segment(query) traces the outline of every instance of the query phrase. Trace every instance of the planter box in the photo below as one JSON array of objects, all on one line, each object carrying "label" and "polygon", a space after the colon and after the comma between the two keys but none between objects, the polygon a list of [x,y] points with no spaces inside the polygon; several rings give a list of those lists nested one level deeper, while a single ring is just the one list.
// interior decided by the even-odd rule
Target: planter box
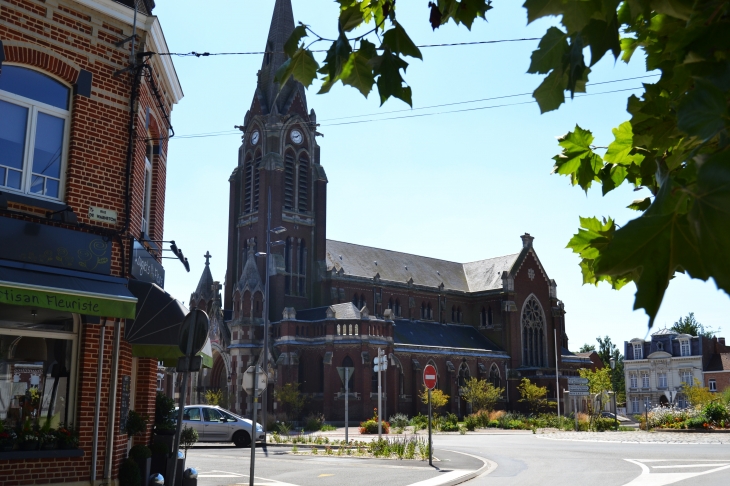
[{"label": "planter box", "polygon": [[0,461],[5,460],[19,460],[36,459],[55,458],[78,457],[84,457],[84,451],[80,449],[72,449],[70,450],[47,450],[25,451],[0,452]]}]

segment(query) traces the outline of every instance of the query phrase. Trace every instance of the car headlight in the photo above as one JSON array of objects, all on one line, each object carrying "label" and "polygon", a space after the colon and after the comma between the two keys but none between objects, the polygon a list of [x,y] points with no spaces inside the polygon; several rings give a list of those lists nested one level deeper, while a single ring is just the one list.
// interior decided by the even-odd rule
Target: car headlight
[{"label": "car headlight", "polygon": [[259,432],[263,432],[263,427],[259,424],[257,424],[256,427],[256,431]]}]

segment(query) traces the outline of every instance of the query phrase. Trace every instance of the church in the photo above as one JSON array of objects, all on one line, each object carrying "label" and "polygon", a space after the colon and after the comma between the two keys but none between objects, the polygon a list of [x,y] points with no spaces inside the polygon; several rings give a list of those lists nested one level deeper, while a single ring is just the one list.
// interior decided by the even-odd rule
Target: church
[{"label": "church", "polygon": [[[261,358],[267,308],[270,327],[266,404],[270,415],[282,411],[273,390],[294,382],[306,398],[305,413],[323,413],[327,421],[341,421],[344,417],[345,384],[337,368],[355,368],[347,386],[351,421],[370,417],[377,406],[377,374],[373,372],[373,361],[381,348],[389,363],[383,379],[385,417],[398,413],[413,415],[426,410],[420,400],[423,366],[433,364],[437,371],[437,387],[450,397],[442,411],[463,415],[471,412],[459,392],[467,379],[475,377],[505,388],[502,408],[518,408],[518,385],[523,376],[548,389],[548,398],[556,399],[556,367],[561,389],[578,368],[591,366],[589,359],[569,353],[565,322],[565,306],[557,297],[557,285],[540,262],[530,234],[515,235],[515,253],[472,262],[461,263],[327,239],[327,178],[320,151],[315,110],[308,108],[304,86],[290,79],[280,88],[274,75],[286,58],[283,47],[295,26],[290,0],[277,0],[251,105],[244,120],[237,164],[230,177],[227,270],[222,287],[212,276],[207,259],[201,279],[190,300],[190,306],[205,309],[211,317],[210,335],[214,357],[214,367],[198,374],[196,390],[221,389],[225,395],[228,409],[249,417],[254,403],[242,388],[242,373]],[[272,246],[266,269],[267,223],[277,231],[271,233]],[[269,273],[270,303],[265,302],[265,273]]]}]

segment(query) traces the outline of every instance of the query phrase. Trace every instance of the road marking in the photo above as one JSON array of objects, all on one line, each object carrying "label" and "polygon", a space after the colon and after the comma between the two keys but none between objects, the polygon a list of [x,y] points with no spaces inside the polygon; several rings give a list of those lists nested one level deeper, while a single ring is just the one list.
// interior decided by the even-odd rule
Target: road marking
[{"label": "road marking", "polygon": [[325,474],[321,474],[317,477],[325,477],[334,476],[334,474],[330,474],[326,473]]},{"label": "road marking", "polygon": [[730,464],[726,463],[724,464],[706,464],[674,465],[652,466],[650,466],[654,469],[660,469],[681,468],[690,468],[711,467],[715,467],[726,466],[730,465]]},{"label": "road marking", "polygon": [[433,478],[410,484],[409,486],[436,486],[441,485],[450,481],[458,478],[464,475],[470,471],[468,470],[455,470],[457,469],[446,472],[442,472],[437,476]]},{"label": "road marking", "polygon": [[[625,459],[626,461],[634,464],[640,467],[642,471],[640,475],[623,486],[664,486],[699,476],[709,474],[730,468],[730,465],[718,464],[703,464],[700,466],[713,467],[713,469],[700,472],[676,473],[656,473],[652,474],[648,466],[637,460]],[[670,466],[660,466],[663,467],[672,467]]]}]

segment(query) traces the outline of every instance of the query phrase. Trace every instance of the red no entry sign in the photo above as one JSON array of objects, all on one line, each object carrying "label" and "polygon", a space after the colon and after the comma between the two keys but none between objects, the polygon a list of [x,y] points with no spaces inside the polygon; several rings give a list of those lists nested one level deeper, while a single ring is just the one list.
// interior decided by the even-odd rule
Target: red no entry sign
[{"label": "red no entry sign", "polygon": [[427,388],[431,390],[435,388],[437,380],[437,373],[435,367],[429,364],[424,367],[423,374],[423,378],[424,384]]}]

